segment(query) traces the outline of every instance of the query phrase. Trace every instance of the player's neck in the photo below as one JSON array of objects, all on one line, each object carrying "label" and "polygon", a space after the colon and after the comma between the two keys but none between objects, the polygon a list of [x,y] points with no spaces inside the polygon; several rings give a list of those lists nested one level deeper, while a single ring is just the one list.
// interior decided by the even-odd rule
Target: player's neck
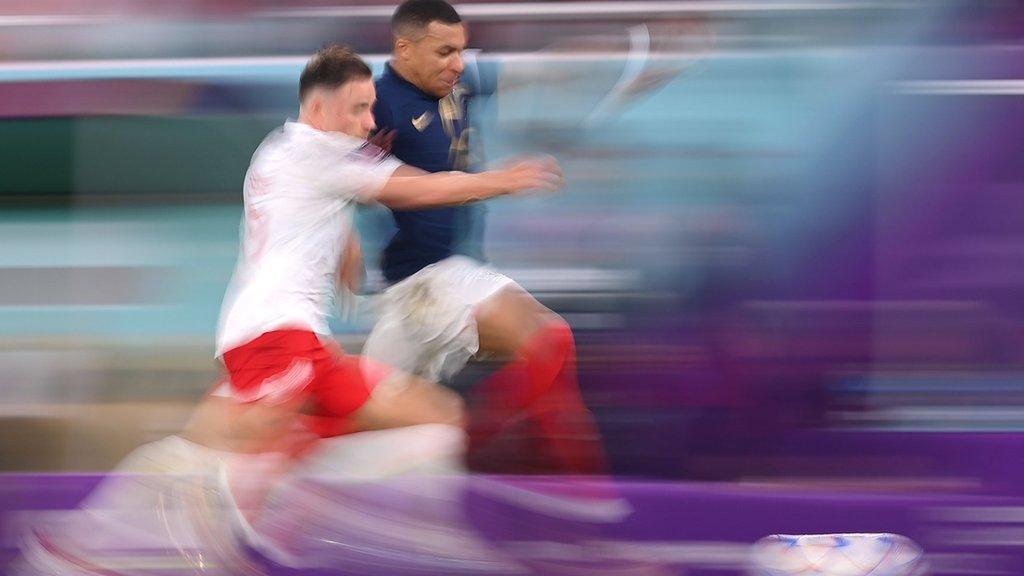
[{"label": "player's neck", "polygon": [[410,69],[392,57],[389,63],[393,71],[404,81],[414,86],[422,92],[428,93],[414,81],[415,76]]},{"label": "player's neck", "polygon": [[298,122],[304,124],[313,128],[320,131],[324,131],[324,130],[320,123],[316,121],[314,117],[306,111],[300,109],[300,113],[298,118]]}]

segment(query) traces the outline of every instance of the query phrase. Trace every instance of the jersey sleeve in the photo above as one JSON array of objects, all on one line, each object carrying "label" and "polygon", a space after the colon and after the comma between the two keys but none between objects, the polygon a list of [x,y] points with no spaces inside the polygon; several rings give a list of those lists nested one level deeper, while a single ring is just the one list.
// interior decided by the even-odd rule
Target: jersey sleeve
[{"label": "jersey sleeve", "polygon": [[341,169],[334,176],[337,180],[337,184],[339,188],[350,193],[358,202],[369,203],[374,202],[380,191],[392,175],[403,164],[399,160],[371,143],[367,143],[348,153],[341,162]]}]

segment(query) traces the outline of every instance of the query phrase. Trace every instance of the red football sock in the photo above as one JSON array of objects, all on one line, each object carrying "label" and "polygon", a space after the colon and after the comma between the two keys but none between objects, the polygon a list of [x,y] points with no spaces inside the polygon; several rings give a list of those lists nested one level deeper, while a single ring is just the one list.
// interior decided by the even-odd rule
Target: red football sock
[{"label": "red football sock", "polygon": [[[469,431],[470,440],[469,453],[471,467],[488,471],[597,473],[606,471],[605,459],[596,426],[580,395],[577,382],[575,345],[572,333],[567,324],[553,323],[540,329],[518,352],[516,358],[475,388]],[[530,454],[494,454],[494,446],[508,445],[508,435],[522,433],[531,441],[527,446],[521,443],[516,450],[529,450]],[[516,465],[519,460],[525,460],[526,464]]]}]

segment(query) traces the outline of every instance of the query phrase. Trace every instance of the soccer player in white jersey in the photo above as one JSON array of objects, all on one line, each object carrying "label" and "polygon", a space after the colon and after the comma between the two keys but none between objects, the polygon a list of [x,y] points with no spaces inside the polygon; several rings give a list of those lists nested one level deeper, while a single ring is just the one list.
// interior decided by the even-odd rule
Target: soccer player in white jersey
[{"label": "soccer player in white jersey", "polygon": [[[388,368],[371,364],[371,370],[360,370],[360,362],[329,349],[323,342],[341,256],[353,226],[354,207],[357,202],[375,202],[413,207],[437,207],[534,188],[556,188],[562,179],[556,163],[548,159],[523,162],[507,169],[478,174],[452,172],[431,174],[404,165],[364,140],[375,127],[373,112],[375,89],[369,67],[349,49],[334,47],[322,50],[309,62],[300,79],[300,118],[267,136],[254,155],[243,186],[245,208],[243,250],[224,304],[217,339],[217,352],[230,374],[230,396],[239,403],[290,404],[305,413],[346,422],[333,432],[451,418],[425,413],[422,401],[407,405],[374,397],[371,392],[382,378],[395,377]],[[431,400],[448,393],[441,388],[432,387]]]}]

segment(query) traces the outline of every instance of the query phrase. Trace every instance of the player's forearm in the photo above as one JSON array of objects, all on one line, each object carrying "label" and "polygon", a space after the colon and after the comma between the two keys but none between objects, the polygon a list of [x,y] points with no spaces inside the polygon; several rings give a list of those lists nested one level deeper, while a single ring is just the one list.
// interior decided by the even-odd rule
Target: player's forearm
[{"label": "player's forearm", "polygon": [[456,172],[441,172],[439,173],[423,173],[419,175],[405,175],[397,174],[389,179],[376,198],[379,203],[394,209],[411,209],[449,206],[487,199],[507,193],[511,190],[503,184],[503,179],[494,173],[472,174]]}]

